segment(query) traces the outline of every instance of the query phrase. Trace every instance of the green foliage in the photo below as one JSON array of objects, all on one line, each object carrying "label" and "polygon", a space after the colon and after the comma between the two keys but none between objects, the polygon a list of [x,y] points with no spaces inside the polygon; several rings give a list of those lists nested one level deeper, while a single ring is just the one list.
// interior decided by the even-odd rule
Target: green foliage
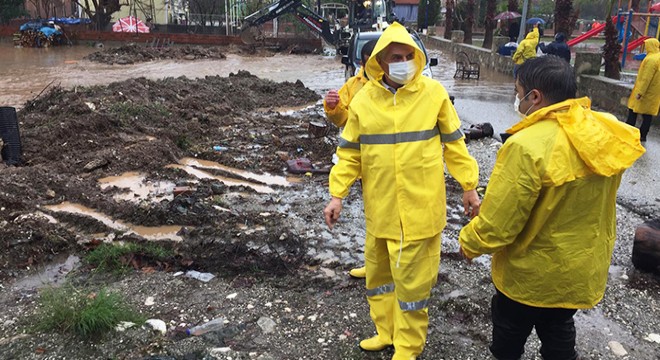
[{"label": "green foliage", "polygon": [[87,254],[84,258],[85,262],[95,267],[97,271],[105,273],[122,274],[129,272],[132,268],[131,261],[137,257],[160,261],[172,256],[172,251],[165,248],[159,245],[150,243],[145,245],[134,243],[126,243],[122,245],[116,245],[104,243]]},{"label": "green foliage", "polygon": [[441,3],[440,5],[440,0],[428,0],[428,13],[427,10],[427,0],[420,0],[418,12],[418,17],[417,22],[420,28],[428,28],[428,26],[434,26],[440,13]]},{"label": "green foliage", "polygon": [[35,330],[46,332],[61,331],[73,334],[85,339],[97,338],[113,330],[119,322],[124,321],[139,323],[143,322],[144,318],[131,309],[120,295],[101,290],[96,294],[90,290],[77,289],[69,284],[59,288],[48,288],[42,291],[39,298],[40,305],[35,317]]},{"label": "green foliage", "polygon": [[10,20],[22,16],[27,15],[24,6],[24,0],[4,0],[0,2],[0,23],[6,23]]}]

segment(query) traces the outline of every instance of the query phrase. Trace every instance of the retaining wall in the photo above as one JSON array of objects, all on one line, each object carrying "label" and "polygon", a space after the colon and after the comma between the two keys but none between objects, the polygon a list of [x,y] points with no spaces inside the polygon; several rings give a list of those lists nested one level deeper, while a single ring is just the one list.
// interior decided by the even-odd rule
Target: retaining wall
[{"label": "retaining wall", "polygon": [[449,40],[439,37],[426,37],[424,40],[426,45],[433,48],[434,47],[455,54],[461,51],[466,52],[471,61],[480,63],[482,68],[483,67],[489,68],[502,73],[513,74],[513,66],[514,64],[510,57],[505,57],[493,52],[489,49],[482,48],[477,46],[452,42]]},{"label": "retaining wall", "polygon": [[[577,80],[578,84],[578,97],[587,96],[591,98],[593,107],[603,111],[609,112],[621,119],[626,119],[628,111],[627,101],[632,91],[633,85],[631,82],[610,79],[603,76],[582,74],[578,76]],[[486,49],[471,45],[452,42],[446,39],[438,37],[425,37],[425,44],[430,47],[434,47],[450,53],[455,54],[460,51],[466,52],[472,61],[479,62],[482,67],[486,67],[505,74],[512,74],[514,64],[510,57],[505,57]],[[660,123],[660,119],[654,118],[654,124]]]}]

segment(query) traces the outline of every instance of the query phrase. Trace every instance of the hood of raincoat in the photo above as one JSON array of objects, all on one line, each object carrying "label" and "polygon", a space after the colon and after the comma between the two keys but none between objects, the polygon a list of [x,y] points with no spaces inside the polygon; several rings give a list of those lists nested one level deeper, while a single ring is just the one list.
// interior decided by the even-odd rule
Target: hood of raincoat
[{"label": "hood of raincoat", "polygon": [[533,29],[535,30],[531,31],[526,35],[525,40],[538,40],[539,38],[539,33],[537,29]]},{"label": "hood of raincoat", "polygon": [[659,53],[660,51],[660,43],[659,39],[651,38],[644,41],[645,49],[647,53],[648,54],[652,54]]},{"label": "hood of raincoat", "polygon": [[564,33],[560,32],[555,35],[555,41],[559,42],[561,43],[565,41],[566,37]]},{"label": "hood of raincoat", "polygon": [[365,67],[368,78],[373,81],[380,82],[384,74],[384,72],[377,60],[379,53],[385,49],[390,43],[399,43],[409,45],[415,49],[415,56],[414,60],[417,67],[417,71],[412,81],[406,85],[408,87],[419,78],[426,63],[426,59],[424,53],[417,45],[404,26],[396,22],[391,25],[389,25],[380,37]]},{"label": "hood of raincoat", "polygon": [[[589,169],[595,173],[604,176],[610,176],[618,174],[631,166],[645,151],[640,142],[639,130],[617,120],[613,115],[601,112],[592,111],[590,98],[585,97],[578,99],[571,99],[539,109],[506,131],[507,133],[514,134],[542,120],[554,119],[565,132],[570,142]],[[566,177],[560,174],[550,175],[553,179],[563,179]]]}]

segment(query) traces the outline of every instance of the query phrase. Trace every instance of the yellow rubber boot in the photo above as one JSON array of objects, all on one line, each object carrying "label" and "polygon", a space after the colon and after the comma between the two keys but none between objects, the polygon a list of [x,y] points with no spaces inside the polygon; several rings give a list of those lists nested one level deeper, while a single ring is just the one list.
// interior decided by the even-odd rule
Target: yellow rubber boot
[{"label": "yellow rubber boot", "polygon": [[393,308],[396,303],[395,297],[393,292],[375,295],[367,297],[370,307],[370,315],[375,326],[378,335],[360,342],[360,348],[367,351],[380,351],[392,345],[394,332],[394,313]]},{"label": "yellow rubber boot", "polygon": [[362,267],[352,269],[349,271],[349,275],[354,278],[360,278],[358,279],[366,278],[366,267],[364,266]]},{"label": "yellow rubber boot", "polygon": [[392,358],[392,360],[415,360],[416,358],[416,356],[412,355],[402,355],[399,353],[395,352],[395,353]]},{"label": "yellow rubber boot", "polygon": [[377,335],[370,338],[360,341],[359,345],[362,350],[367,351],[380,351],[392,346],[391,341],[390,343],[382,342],[379,335]]}]

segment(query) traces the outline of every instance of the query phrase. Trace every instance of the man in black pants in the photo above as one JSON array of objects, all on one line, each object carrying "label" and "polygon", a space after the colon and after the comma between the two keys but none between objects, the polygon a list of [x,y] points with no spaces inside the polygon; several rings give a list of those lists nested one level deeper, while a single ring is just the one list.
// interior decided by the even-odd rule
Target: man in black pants
[{"label": "man in black pants", "polygon": [[460,233],[461,252],[468,260],[483,254],[492,254],[492,280],[496,290],[492,303],[493,340],[489,350],[499,360],[518,360],[524,352],[526,340],[534,327],[542,343],[540,352],[544,360],[575,360],[578,356],[575,346],[576,334],[573,317],[577,309],[590,309],[600,302],[605,292],[612,252],[616,238],[616,195],[623,172],[645,151],[639,141],[639,132],[617,120],[613,115],[591,110],[589,98],[575,98],[577,86],[573,70],[567,62],[555,56],[544,56],[527,60],[520,66],[515,83],[516,97],[515,107],[523,119],[506,131],[511,135],[499,150],[480,212]]}]

